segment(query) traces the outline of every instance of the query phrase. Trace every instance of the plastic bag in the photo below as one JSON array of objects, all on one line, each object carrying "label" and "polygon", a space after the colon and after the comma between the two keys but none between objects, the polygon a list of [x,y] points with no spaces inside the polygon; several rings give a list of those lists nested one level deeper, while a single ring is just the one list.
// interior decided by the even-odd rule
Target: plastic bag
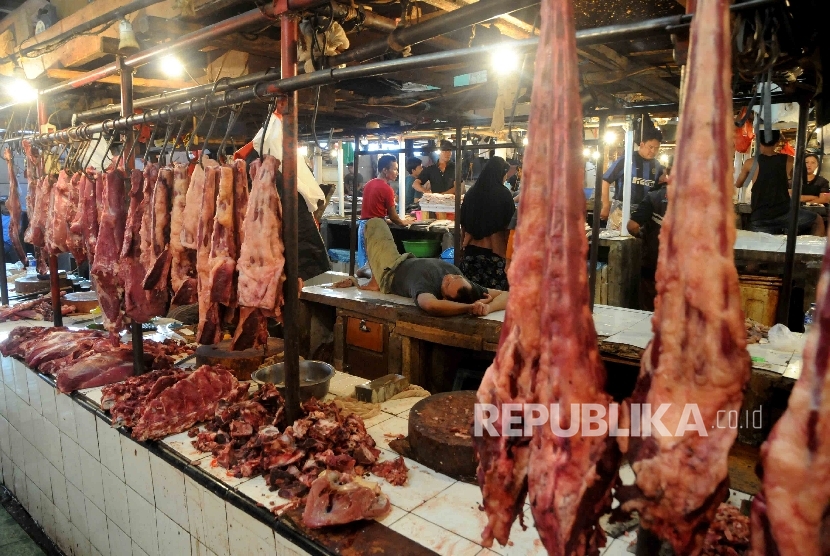
[{"label": "plastic bag", "polygon": [[803,349],[804,343],[804,338],[803,334],[792,332],[789,328],[782,324],[777,324],[770,328],[768,334],[769,344],[771,348],[781,351],[793,351],[800,354]]},{"label": "plastic bag", "polygon": [[622,214],[622,202],[618,200],[614,200],[612,203],[606,225],[606,230],[613,230],[620,231],[621,229],[623,215]]},{"label": "plastic bag", "polygon": [[734,136],[735,148],[736,152],[744,153],[748,152],[755,136],[752,119],[751,117],[746,117],[747,110],[745,106],[739,113],[738,121],[745,118],[744,124],[740,127],[736,127]]}]

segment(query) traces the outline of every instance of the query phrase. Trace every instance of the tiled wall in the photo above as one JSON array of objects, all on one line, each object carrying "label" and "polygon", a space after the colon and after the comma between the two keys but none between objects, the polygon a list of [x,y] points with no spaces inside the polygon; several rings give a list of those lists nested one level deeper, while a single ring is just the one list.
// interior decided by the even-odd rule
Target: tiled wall
[{"label": "tiled wall", "polygon": [[57,394],[52,386],[13,358],[0,358],[0,462],[0,479],[44,530],[68,556],[219,556],[265,554],[303,556],[307,553],[276,533],[273,529],[221,498],[139,444],[121,434],[69,396]]}]

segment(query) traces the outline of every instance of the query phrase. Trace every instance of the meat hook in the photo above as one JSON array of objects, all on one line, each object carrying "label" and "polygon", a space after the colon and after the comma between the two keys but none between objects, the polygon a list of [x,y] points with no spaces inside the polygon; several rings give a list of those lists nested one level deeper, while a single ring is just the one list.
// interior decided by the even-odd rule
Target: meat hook
[{"label": "meat hook", "polygon": [[226,131],[221,143],[217,152],[217,160],[222,154],[226,143],[230,134],[232,128],[235,124],[243,108],[245,103],[240,103],[236,108],[231,111],[228,122]]}]

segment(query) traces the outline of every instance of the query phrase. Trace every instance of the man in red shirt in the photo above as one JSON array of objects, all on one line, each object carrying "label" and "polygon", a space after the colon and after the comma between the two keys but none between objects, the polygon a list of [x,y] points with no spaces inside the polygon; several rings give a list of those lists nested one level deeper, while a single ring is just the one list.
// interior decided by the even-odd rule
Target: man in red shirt
[{"label": "man in red shirt", "polygon": [[382,218],[388,218],[394,223],[401,226],[407,226],[408,222],[401,219],[396,212],[395,203],[395,196],[389,181],[395,181],[398,176],[398,164],[394,155],[382,155],[378,162],[378,177],[367,182],[363,190],[361,219]]}]

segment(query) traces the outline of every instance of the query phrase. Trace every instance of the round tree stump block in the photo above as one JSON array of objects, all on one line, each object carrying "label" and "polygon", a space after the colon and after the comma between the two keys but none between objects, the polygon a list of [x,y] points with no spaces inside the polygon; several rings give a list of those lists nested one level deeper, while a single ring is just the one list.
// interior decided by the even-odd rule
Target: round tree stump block
[{"label": "round tree stump block", "polygon": [[67,305],[71,305],[75,307],[75,312],[79,314],[85,314],[99,306],[99,303],[97,293],[93,291],[89,291],[87,292],[76,292],[68,293],[63,297],[64,301]]},{"label": "round tree stump block", "polygon": [[476,391],[452,391],[429,396],[417,403],[410,411],[408,444],[410,458],[434,470],[460,480],[467,481],[474,480],[476,474],[477,462],[472,439],[472,429],[476,399]]},{"label": "round tree stump block", "polygon": [[[49,278],[41,280],[36,276],[32,275],[28,275],[15,280],[15,291],[18,295],[22,295],[40,292],[45,294],[49,293],[51,283]],[[72,281],[64,277],[59,277],[59,288],[72,288]]]},{"label": "round tree stump block", "polygon": [[222,366],[233,372],[238,380],[250,380],[252,372],[261,366],[266,358],[280,355],[284,350],[284,340],[277,338],[269,338],[266,351],[262,347],[239,351],[232,351],[230,348],[231,340],[224,340],[214,345],[201,345],[195,350],[197,366],[205,365]]}]

